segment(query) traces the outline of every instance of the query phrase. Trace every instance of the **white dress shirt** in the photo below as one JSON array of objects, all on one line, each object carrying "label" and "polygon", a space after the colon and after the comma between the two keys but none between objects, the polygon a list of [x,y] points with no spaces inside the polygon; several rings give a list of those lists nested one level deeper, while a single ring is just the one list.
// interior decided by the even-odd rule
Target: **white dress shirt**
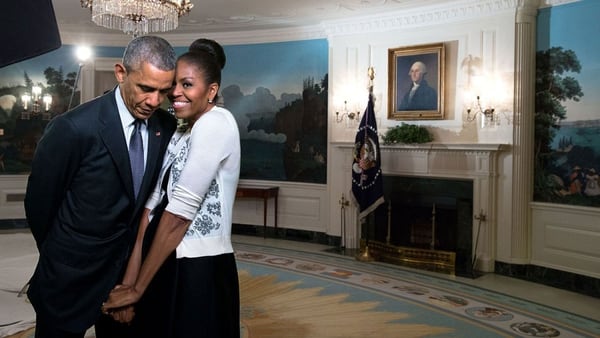
[{"label": "white dress shirt", "polygon": [[[128,149],[131,136],[134,130],[134,123],[136,119],[129,111],[126,106],[122,97],[121,96],[119,88],[115,91],[115,97],[123,130],[126,142]],[[140,127],[142,138],[143,147],[144,155],[144,165],[145,167],[147,162],[148,146],[148,138],[147,121],[145,121]]]}]

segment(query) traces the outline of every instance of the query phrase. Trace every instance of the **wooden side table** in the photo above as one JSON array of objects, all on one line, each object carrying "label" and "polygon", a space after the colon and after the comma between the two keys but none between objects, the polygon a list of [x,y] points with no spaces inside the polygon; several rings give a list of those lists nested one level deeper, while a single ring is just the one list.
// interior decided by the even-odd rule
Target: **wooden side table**
[{"label": "wooden side table", "polygon": [[236,198],[261,198],[263,201],[263,212],[264,238],[266,238],[267,222],[267,213],[268,201],[270,198],[274,198],[274,228],[277,233],[277,224],[278,202],[278,195],[279,187],[271,186],[237,186]]}]

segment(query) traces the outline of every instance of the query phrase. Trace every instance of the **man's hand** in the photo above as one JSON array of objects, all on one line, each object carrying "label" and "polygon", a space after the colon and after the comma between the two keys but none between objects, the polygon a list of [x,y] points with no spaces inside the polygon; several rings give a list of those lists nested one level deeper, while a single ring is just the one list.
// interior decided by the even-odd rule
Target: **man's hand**
[{"label": "man's hand", "polygon": [[115,310],[111,310],[110,315],[113,319],[114,320],[120,323],[127,324],[131,323],[135,315],[135,311],[134,306],[130,305],[123,308],[120,308]]}]

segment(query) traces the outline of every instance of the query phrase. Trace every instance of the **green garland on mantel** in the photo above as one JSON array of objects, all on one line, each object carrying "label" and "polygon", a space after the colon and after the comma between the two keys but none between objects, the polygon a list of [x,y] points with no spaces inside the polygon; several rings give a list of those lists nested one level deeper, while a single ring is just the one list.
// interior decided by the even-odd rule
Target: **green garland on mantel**
[{"label": "green garland on mantel", "polygon": [[398,125],[387,130],[386,133],[382,137],[383,144],[388,145],[401,143],[406,144],[414,144],[427,143],[433,141],[433,137],[425,127],[421,126],[413,125],[403,123],[400,125]]}]

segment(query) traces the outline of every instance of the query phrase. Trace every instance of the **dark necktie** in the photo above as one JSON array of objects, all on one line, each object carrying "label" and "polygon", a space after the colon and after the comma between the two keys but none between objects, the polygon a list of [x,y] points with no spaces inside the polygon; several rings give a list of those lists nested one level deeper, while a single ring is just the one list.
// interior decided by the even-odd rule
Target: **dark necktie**
[{"label": "dark necktie", "polygon": [[133,184],[134,192],[136,199],[140,188],[144,173],[144,157],[143,144],[141,132],[141,125],[143,124],[143,120],[137,119],[134,123],[134,129],[130,139],[129,148],[130,164],[131,164]]}]

